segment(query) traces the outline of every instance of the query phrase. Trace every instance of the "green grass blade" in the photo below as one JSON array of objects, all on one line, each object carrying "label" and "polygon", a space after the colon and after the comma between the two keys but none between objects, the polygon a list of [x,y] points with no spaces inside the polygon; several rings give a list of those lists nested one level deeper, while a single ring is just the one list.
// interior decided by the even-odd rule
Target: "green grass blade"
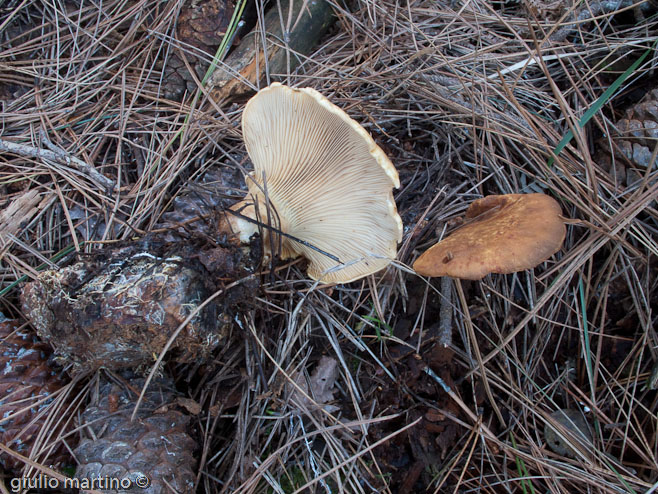
[{"label": "green grass blade", "polygon": [[[535,490],[532,481],[529,477],[529,474],[522,459],[518,456],[515,456],[515,461],[517,469],[518,474],[521,479],[521,488],[524,494],[535,494]],[[514,449],[517,449],[517,445],[515,441],[514,437],[510,432],[510,439]]]},{"label": "green grass blade", "polygon": [[[577,125],[582,129],[596,113],[611,99],[614,94],[630,76],[658,46],[658,39],[651,48],[649,48],[622,74],[615,80],[583,115]],[[561,152],[574,137],[573,131],[569,130],[554,149],[555,156],[558,156]],[[550,157],[547,164],[550,168],[554,163],[554,157]]]},{"label": "green grass blade", "polygon": [[[21,283],[27,281],[29,277],[27,275],[23,275],[0,291],[0,297],[4,296],[4,295],[10,291],[16,286]],[[62,258],[67,255],[75,249],[73,245],[65,248],[53,256],[51,257],[50,261],[54,263]],[[41,271],[50,266],[46,263],[41,263],[36,269],[37,271]],[[84,246],[85,242],[80,243],[80,249]]]}]

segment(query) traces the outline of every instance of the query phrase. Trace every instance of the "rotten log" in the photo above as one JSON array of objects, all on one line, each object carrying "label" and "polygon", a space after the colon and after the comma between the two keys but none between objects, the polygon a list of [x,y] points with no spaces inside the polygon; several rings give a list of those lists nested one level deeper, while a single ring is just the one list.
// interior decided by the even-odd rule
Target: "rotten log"
[{"label": "rotten log", "polygon": [[242,39],[239,45],[223,64],[215,69],[209,81],[212,98],[218,102],[250,93],[269,74],[273,80],[278,80],[277,75],[285,75],[293,71],[301,62],[304,56],[309,54],[336,19],[330,4],[323,0],[282,0],[278,9],[276,4],[268,11],[264,18],[264,28],[260,24]]}]

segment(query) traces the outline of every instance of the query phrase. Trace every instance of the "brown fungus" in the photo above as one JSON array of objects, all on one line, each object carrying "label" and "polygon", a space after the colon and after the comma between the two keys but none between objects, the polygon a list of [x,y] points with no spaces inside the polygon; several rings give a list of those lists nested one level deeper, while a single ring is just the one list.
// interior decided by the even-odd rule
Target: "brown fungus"
[{"label": "brown fungus", "polygon": [[544,194],[511,194],[486,196],[473,202],[467,210],[464,225],[445,239],[431,247],[416,260],[413,267],[417,273],[426,276],[450,276],[456,278],[477,280],[490,273],[506,274],[532,268],[545,260],[560,249],[566,233],[560,207],[554,199]]}]

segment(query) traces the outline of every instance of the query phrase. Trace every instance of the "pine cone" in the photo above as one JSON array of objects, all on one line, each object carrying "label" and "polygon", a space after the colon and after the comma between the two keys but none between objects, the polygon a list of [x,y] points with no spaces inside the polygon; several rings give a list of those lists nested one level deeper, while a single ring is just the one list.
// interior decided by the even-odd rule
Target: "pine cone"
[{"label": "pine cone", "polygon": [[[645,169],[649,166],[652,154],[658,140],[658,89],[654,89],[645,95],[640,102],[634,105],[626,111],[625,116],[616,122],[615,130],[611,135],[614,145],[611,151],[606,138],[600,141],[602,150],[597,157],[598,162],[622,183],[630,185],[640,179]],[[612,160],[613,154],[616,159]]]},{"label": "pine cone", "polygon": [[[75,371],[89,371],[102,367],[114,369],[129,368],[152,362],[181,324],[217,288],[211,280],[226,276],[230,281],[240,278],[245,269],[240,250],[218,249],[202,259],[199,250],[185,244],[159,244],[145,240],[122,247],[99,252],[65,268],[43,272],[36,281],[26,284],[21,295],[24,310],[43,339],[53,345],[59,357],[68,363],[73,363]],[[199,310],[178,335],[172,347],[171,355],[180,362],[198,361],[209,355],[223,340],[231,325],[233,308],[248,299],[249,295],[232,289]],[[203,264],[211,267],[210,272]]]},{"label": "pine cone", "polygon": [[[191,234],[202,236],[216,237],[218,228],[217,222],[225,213],[224,211],[234,204],[247,193],[244,177],[238,169],[225,166],[212,168],[192,182],[186,182],[173,200],[173,208],[162,215],[162,221],[156,224],[155,228],[169,228],[170,230],[164,234],[164,239],[171,242],[185,240]],[[238,198],[229,196],[229,192],[242,191],[237,193]],[[185,224],[184,228],[178,225]],[[206,216],[203,220],[198,218]]]},{"label": "pine cone", "polygon": [[[53,403],[48,397],[65,385],[64,379],[50,367],[48,361],[50,350],[48,346],[35,340],[26,330],[20,330],[18,322],[13,320],[4,320],[4,316],[0,313],[0,391],[0,443],[21,454],[43,464],[58,466],[64,463],[71,463],[71,459],[63,445],[51,448],[53,441],[57,440],[65,422],[55,417],[61,417],[61,413],[54,413],[50,408]],[[3,452],[0,456],[0,465],[7,470],[16,470],[24,464],[20,461]],[[37,438],[41,433],[40,442],[36,443]]]},{"label": "pine cone", "polygon": [[648,167],[653,150],[658,140],[658,88],[650,92],[638,103],[627,110],[625,118],[620,119],[616,125],[619,135],[617,143],[623,154],[634,164],[643,168]]},{"label": "pine cone", "polygon": [[[83,434],[87,435],[75,451],[79,464],[76,475],[83,489],[85,480],[97,479],[94,487],[102,492],[151,494],[176,492],[181,494],[194,492],[195,475],[194,470],[196,463],[193,454],[197,444],[188,433],[190,417],[175,409],[175,397],[173,380],[161,379],[151,383],[141,404],[135,420],[130,420],[138,397],[145,382],[143,378],[134,378],[121,384],[102,380],[92,403],[83,414]],[[125,481],[119,486],[128,487],[127,478],[131,483],[130,487],[116,490],[109,487],[110,478],[114,482]],[[106,484],[99,483],[99,478]]]}]

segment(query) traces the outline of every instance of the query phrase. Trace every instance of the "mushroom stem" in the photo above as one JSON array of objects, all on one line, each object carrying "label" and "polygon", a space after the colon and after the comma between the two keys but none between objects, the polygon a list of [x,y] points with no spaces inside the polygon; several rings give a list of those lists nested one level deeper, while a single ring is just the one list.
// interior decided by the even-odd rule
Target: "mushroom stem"
[{"label": "mushroom stem", "polygon": [[254,203],[246,198],[245,199],[233,205],[225,214],[219,225],[219,232],[224,233],[230,236],[234,236],[243,244],[248,244],[252,236],[259,231],[259,227],[255,210]]},{"label": "mushroom stem", "polygon": [[447,276],[441,277],[440,290],[441,296],[439,318],[439,327],[438,342],[444,347],[449,347],[452,343],[452,303],[451,299],[452,289],[452,279]]}]

